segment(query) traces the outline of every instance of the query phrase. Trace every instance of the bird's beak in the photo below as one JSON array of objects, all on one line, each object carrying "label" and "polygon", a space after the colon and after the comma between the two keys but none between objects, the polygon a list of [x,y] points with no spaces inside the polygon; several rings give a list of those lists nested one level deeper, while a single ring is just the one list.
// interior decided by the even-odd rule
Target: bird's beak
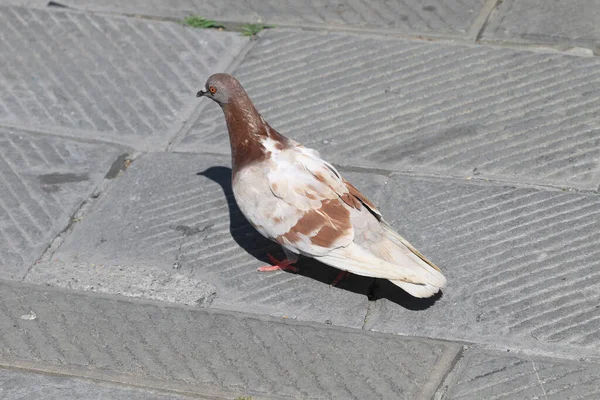
[{"label": "bird's beak", "polygon": [[206,95],[207,91],[204,87],[202,90],[201,88],[201,90],[197,92],[196,96],[197,98],[202,97],[205,95]]}]

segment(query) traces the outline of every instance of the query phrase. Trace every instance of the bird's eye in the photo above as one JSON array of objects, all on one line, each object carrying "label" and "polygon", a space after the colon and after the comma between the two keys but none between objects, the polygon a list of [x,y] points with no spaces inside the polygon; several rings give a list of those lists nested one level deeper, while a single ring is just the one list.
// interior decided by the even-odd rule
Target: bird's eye
[{"label": "bird's eye", "polygon": [[210,85],[212,86],[209,86],[209,90],[211,94],[213,94],[217,92],[217,90],[214,86]]}]

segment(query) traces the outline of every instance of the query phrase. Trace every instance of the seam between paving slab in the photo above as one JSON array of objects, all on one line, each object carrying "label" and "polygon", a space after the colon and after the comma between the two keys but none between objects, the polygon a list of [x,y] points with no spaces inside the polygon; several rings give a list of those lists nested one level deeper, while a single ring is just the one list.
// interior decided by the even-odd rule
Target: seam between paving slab
[{"label": "seam between paving slab", "polygon": [[58,377],[78,379],[88,383],[104,383],[113,384],[118,387],[124,389],[129,389],[134,388],[146,390],[151,390],[161,394],[166,394],[189,397],[191,399],[208,399],[206,400],[229,398],[235,398],[236,394],[223,391],[221,393],[212,395],[209,388],[203,388],[203,390],[207,390],[207,394],[199,394],[193,391],[198,389],[198,385],[187,386],[179,382],[177,384],[159,383],[154,380],[150,380],[137,377],[132,377],[122,374],[114,374],[104,371],[88,371],[80,366],[74,367],[65,366],[61,367],[55,367],[35,362],[18,360],[13,362],[7,363],[0,359],[0,368],[18,372],[24,372]]},{"label": "seam between paving slab", "polygon": [[[69,128],[70,127],[55,127],[48,125],[34,125],[19,121],[18,123],[12,124],[5,122],[0,122],[0,127],[11,129],[18,129],[37,134],[51,136],[59,138],[90,143],[104,144],[133,149],[135,146],[135,139],[119,137],[117,134],[109,132],[100,132]],[[96,136],[102,136],[104,139],[97,139]]]},{"label": "seam between paving slab", "polygon": [[[400,37],[412,38],[424,40],[465,40],[471,42],[475,39],[471,37],[466,33],[455,33],[449,32],[443,33],[439,33],[432,31],[416,31],[407,32],[397,28],[356,27],[351,25],[330,23],[314,24],[307,22],[299,22],[279,21],[270,24],[267,20],[266,25],[272,24],[277,27],[288,28],[296,28],[308,30],[333,31],[337,32],[360,33]],[[101,16],[114,17],[138,18],[159,21],[165,21],[180,22],[181,18],[140,13],[133,13],[114,11],[109,11],[82,9],[70,6],[58,7],[49,7],[47,6],[41,9],[58,9],[64,11],[71,11],[101,15]],[[216,21],[225,25],[239,25],[253,22],[249,20],[245,21],[223,18],[225,19],[218,18]]]},{"label": "seam between paving slab", "polygon": [[[169,129],[167,134],[168,138],[167,143],[165,147],[165,151],[169,151],[172,146],[177,144],[185,135],[190,129],[202,111],[209,104],[206,101],[198,102],[196,97],[191,97],[189,104],[181,113],[183,116],[173,123],[173,129]],[[231,73],[241,64],[256,42],[255,40],[249,40],[229,63],[223,67],[223,72]],[[202,78],[200,78],[198,85],[203,85]]]},{"label": "seam between paving slab", "polygon": [[[210,103],[206,101],[195,101],[198,99],[194,97],[190,100],[189,107],[190,111],[185,114],[181,124],[174,123],[176,129],[169,135],[169,139],[165,149],[166,152],[171,152],[171,149],[179,143],[192,128],[197,119],[202,112]],[[239,66],[254,46],[257,40],[249,40],[249,41],[223,70],[225,73],[233,73]],[[198,85],[203,85],[204,83],[200,77]]]},{"label": "seam between paving slab", "polygon": [[[70,217],[69,221],[63,229],[55,236],[52,239],[48,245],[38,258],[30,265],[20,278],[19,281],[23,282],[26,278],[28,274],[35,265],[46,260],[50,260],[53,255],[60,247],[66,238],[71,233],[79,219],[83,218],[89,213],[93,211],[93,207],[97,199],[101,197],[103,193],[110,189],[111,186],[117,182],[121,174],[127,167],[124,163],[131,162],[135,162],[145,155],[146,153],[131,151],[133,152],[126,152],[118,156],[106,173],[105,178],[100,181],[88,197],[81,202]],[[117,169],[115,176],[109,176],[109,174],[114,173],[115,168]]]},{"label": "seam between paving slab", "polygon": [[466,181],[483,185],[498,186],[512,186],[526,188],[532,188],[537,190],[552,191],[565,191],[583,194],[595,195],[600,194],[600,186],[597,190],[584,189],[568,186],[560,186],[525,180],[521,181],[506,180],[501,178],[491,177],[466,176],[439,174],[412,169],[406,170],[387,170],[375,168],[355,166],[348,166],[333,163],[341,171],[347,171],[367,173],[382,175],[389,177],[396,176],[404,176],[418,178],[457,180],[461,182]]},{"label": "seam between paving slab", "polygon": [[[473,24],[472,26],[474,33],[465,35],[442,34],[413,32],[409,33],[401,33],[384,29],[364,28],[340,27],[329,25],[312,25],[306,24],[302,25],[286,24],[278,23],[276,28],[289,29],[296,29],[304,31],[318,31],[377,38],[382,39],[386,38],[393,39],[399,39],[416,42],[434,42],[438,43],[449,42],[459,45],[472,45],[478,47],[483,47],[504,48],[536,52],[556,52],[572,56],[587,57],[597,54],[586,54],[572,53],[567,50],[576,46],[565,46],[559,43],[548,43],[510,39],[481,39],[488,25],[489,19],[495,9],[493,6],[485,19],[482,25],[477,33],[478,25]],[[228,21],[221,21],[227,25]]]},{"label": "seam between paving slab", "polygon": [[[292,29],[297,29],[309,31],[327,31],[343,33],[374,35],[385,37],[406,38],[422,41],[441,40],[452,40],[463,41],[473,43],[473,39],[465,34],[460,34],[428,32],[413,31],[409,33],[399,30],[390,28],[355,27],[350,25],[336,24],[329,23],[325,24],[297,23],[292,22],[278,21],[275,25],[276,28]],[[75,8],[67,7],[60,10],[94,14],[109,17],[117,17],[145,19],[155,21],[181,22],[181,18],[172,17],[156,16],[145,14],[137,14],[113,12],[89,10],[82,10]],[[244,24],[244,22],[219,18],[216,21],[224,25],[228,25],[232,26]],[[198,29],[213,29],[211,28],[195,28]]]},{"label": "seam between paving slab", "polygon": [[[107,382],[127,388],[135,388],[159,391],[168,394],[182,395],[197,399],[230,399],[239,398],[239,392],[228,391],[224,389],[211,387],[206,385],[190,384],[180,381],[172,382],[153,378],[149,379],[122,373],[115,373],[108,370],[103,370],[78,366],[65,365],[59,366],[41,362],[18,360],[6,362],[0,358],[0,367],[20,371],[81,379],[97,383]],[[440,391],[450,375],[454,371],[457,364],[462,358],[462,351],[464,347],[460,342],[448,348],[433,367],[421,391],[414,399],[419,400],[426,400],[433,399],[436,393]],[[429,340],[419,337],[402,337],[408,340]],[[288,398],[292,399],[297,397],[277,394],[275,398]],[[272,398],[253,394],[252,399]]]},{"label": "seam between paving slab", "polygon": [[454,371],[457,364],[463,357],[464,346],[460,342],[456,342],[459,346],[455,352],[446,351],[434,366],[430,374],[430,378],[423,387],[420,394],[415,398],[418,400],[426,400],[433,399],[436,394],[442,389],[445,382],[450,374]]},{"label": "seam between paving slab", "polygon": [[487,26],[487,24],[492,13],[499,5],[501,2],[501,0],[487,0],[477,16],[474,20],[471,26],[467,31],[468,36],[472,38],[476,43],[480,39],[484,32]]},{"label": "seam between paving slab", "polygon": [[[502,0],[487,0],[465,33],[446,33],[411,31],[407,32],[392,28],[380,28],[358,27],[342,24],[338,25],[329,23],[321,24],[301,23],[278,21],[275,28],[292,28],[310,31],[328,31],[342,33],[364,35],[372,35],[381,37],[400,38],[421,42],[426,41],[450,41],[458,44],[505,48],[511,48],[529,51],[547,51],[565,53],[575,56],[591,56],[596,54],[589,54],[585,55],[569,53],[568,49],[575,46],[565,46],[558,43],[547,43],[524,40],[502,39],[481,39],[493,14],[502,3]],[[33,7],[45,10],[59,10],[63,12],[70,12],[94,14],[107,17],[115,17],[141,19],[156,21],[181,22],[181,18],[142,14],[137,14],[114,11],[116,12],[80,9],[68,6],[60,7],[47,7]],[[237,25],[244,24],[244,21],[222,19],[218,19],[218,22],[228,25]]]},{"label": "seam between paving slab", "polygon": [[[199,311],[206,312],[210,314],[228,315],[236,317],[250,317],[265,322],[271,322],[285,325],[300,326],[306,326],[336,330],[344,332],[356,333],[360,334],[361,330],[342,326],[324,324],[311,321],[301,321],[285,318],[280,318],[268,315],[262,314],[247,313],[236,311],[220,309],[212,307],[204,308],[177,303],[171,303],[148,299],[141,297],[131,297],[123,295],[110,294],[88,291],[73,290],[55,286],[44,287],[40,285],[26,282],[17,282],[5,279],[0,279],[0,283],[10,285],[17,285],[24,288],[41,289],[61,294],[72,295],[74,294],[87,297],[108,300],[117,300],[142,305],[149,305],[161,308],[174,309],[180,309],[192,311]],[[379,332],[375,331],[368,331],[370,334],[381,337],[393,337],[412,338],[409,336],[399,335]],[[461,343],[442,339],[432,339],[424,337],[413,337],[417,339],[430,342]]]},{"label": "seam between paving slab", "polygon": [[522,188],[529,188],[541,191],[554,191],[578,193],[584,195],[596,195],[600,194],[598,190],[583,189],[569,186],[559,186],[548,184],[544,184],[531,181],[521,181],[505,180],[493,177],[461,176],[436,174],[424,172],[423,173],[413,170],[402,171],[390,171],[392,172],[390,176],[404,176],[418,178],[432,179],[439,180],[443,179],[448,180],[466,181],[473,184],[478,184],[482,186],[512,186]]},{"label": "seam between paving slab", "polygon": [[[428,32],[424,33],[416,31],[409,33],[385,29],[367,28],[361,28],[339,25],[296,24],[292,23],[278,23],[274,28],[288,29],[311,32],[319,31],[382,39],[387,39],[391,40],[400,39],[412,42],[433,42],[440,43],[447,42],[465,46],[503,48],[536,52],[557,52],[572,56],[587,57],[592,56],[569,52],[568,49],[575,46],[564,46],[559,43],[549,43],[510,39],[482,39],[490,18],[499,4],[493,6],[485,7],[469,29],[473,29],[473,33],[463,34],[440,33]],[[160,18],[149,16],[112,13],[105,13],[93,11],[84,11],[89,13],[112,17],[135,18],[174,22],[180,22],[178,18]],[[241,24],[236,21],[221,20],[216,21],[225,24]],[[499,0],[487,0],[494,2]]]},{"label": "seam between paving slab", "polygon": [[[25,122],[20,122],[17,124],[13,124],[5,122],[0,122],[0,128],[4,128],[10,130],[19,130],[35,136],[50,137],[54,137],[83,143],[107,145],[125,150],[134,151],[134,146],[116,138],[114,140],[98,138],[93,136],[100,136],[97,132],[74,129],[66,127],[57,127],[32,125]],[[79,135],[81,133],[87,133],[85,136]],[[108,136],[103,133],[104,137]]]},{"label": "seam between paving slab", "polygon": [[[132,376],[122,373],[115,373],[110,371],[69,365],[57,366],[41,362],[19,360],[7,362],[0,358],[0,367],[13,370],[55,376],[81,379],[97,383],[105,382],[118,385],[124,388],[135,388],[160,391],[166,394],[174,394],[186,396],[196,399],[203,399],[212,400],[237,398],[239,394],[225,390],[212,388],[205,385],[189,384],[180,381],[174,382],[143,378],[138,376]],[[258,399],[261,397],[253,396]]]},{"label": "seam between paving slab", "polygon": [[[466,176],[458,175],[440,174],[417,169],[391,169],[367,167],[356,165],[348,165],[336,163],[331,163],[342,172],[355,172],[379,175],[387,177],[398,176],[404,176],[417,178],[434,179],[448,179],[462,182],[466,181],[475,184],[495,186],[512,186],[524,188],[530,188],[545,191],[552,191],[571,192],[592,195],[600,195],[600,186],[594,190],[562,185],[562,186],[543,183],[531,180],[526,180],[518,181],[498,178],[492,176],[480,177],[476,175]],[[230,156],[230,152],[211,152],[203,151],[193,152],[169,151],[173,154],[193,154],[222,157],[223,156]]]}]

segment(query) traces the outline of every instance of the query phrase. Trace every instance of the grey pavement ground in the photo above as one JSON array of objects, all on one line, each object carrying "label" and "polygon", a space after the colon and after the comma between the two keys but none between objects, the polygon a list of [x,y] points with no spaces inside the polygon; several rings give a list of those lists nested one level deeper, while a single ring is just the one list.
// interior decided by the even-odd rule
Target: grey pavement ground
[{"label": "grey pavement ground", "polygon": [[[179,399],[194,398],[485,399],[595,399],[600,397],[600,83],[598,53],[600,4],[595,1],[567,2],[471,0],[437,1],[271,1],[139,0],[124,2],[1,0],[0,9],[0,399]],[[244,219],[232,198],[228,139],[219,107],[193,97],[208,75],[219,70],[236,74],[268,121],[281,132],[319,150],[380,207],[388,221],[443,269],[450,282],[440,298],[417,301],[387,282],[352,276],[331,288],[337,270],[303,259],[298,273],[256,273],[269,250],[280,256],[280,250],[255,232]],[[233,31],[192,29],[176,21],[191,12],[229,23],[262,22],[278,25],[251,39]]]}]

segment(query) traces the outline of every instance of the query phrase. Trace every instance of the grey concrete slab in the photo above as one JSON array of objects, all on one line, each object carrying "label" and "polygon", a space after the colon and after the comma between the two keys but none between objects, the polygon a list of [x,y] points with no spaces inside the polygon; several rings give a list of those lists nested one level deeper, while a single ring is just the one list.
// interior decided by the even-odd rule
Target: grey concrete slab
[{"label": "grey concrete slab", "polygon": [[136,384],[143,387],[169,389],[194,394],[215,395],[230,399],[243,394],[267,398],[324,398],[329,399],[430,398],[455,360],[462,346],[450,343],[380,334],[358,330],[231,313],[174,306],[78,293],[15,283],[0,282],[0,331],[0,364],[43,368],[47,372],[67,373],[82,377]]},{"label": "grey concrete slab", "polygon": [[[52,258],[33,267],[25,279],[30,283],[48,283],[64,287],[130,295],[189,304],[268,314],[355,327],[362,326],[368,303],[366,294],[372,280],[358,278],[342,284],[339,288],[329,286],[339,271],[324,265],[306,260],[299,264],[300,274],[282,272],[258,273],[255,269],[267,263],[266,252],[270,251],[277,256],[282,256],[279,246],[265,239],[248,224],[236,205],[231,192],[229,157],[191,154],[153,153],[136,160],[114,186],[99,198],[94,210],[80,221]],[[345,172],[346,177],[376,201],[385,184],[385,176]]]},{"label": "grey concrete slab", "polygon": [[547,44],[557,44],[586,47],[596,51],[600,50],[597,43],[600,39],[600,27],[597,22],[600,18],[600,4],[594,0],[588,0],[573,2],[534,0],[505,0],[500,3],[497,10],[491,15],[483,35],[483,40],[499,40]]},{"label": "grey concrete slab", "polygon": [[[487,343],[500,347],[536,350],[550,355],[555,354],[567,357],[600,356],[600,310],[598,306],[600,299],[600,249],[597,244],[600,240],[600,195],[492,185],[465,181],[396,176],[387,184],[381,207],[393,225],[412,243],[441,267],[448,279],[448,285],[442,297],[429,308],[418,310],[418,302],[410,309],[401,308],[388,299],[381,299],[369,317],[367,327],[379,331]],[[421,303],[422,308],[430,304]]]},{"label": "grey concrete slab", "polygon": [[[415,170],[463,177],[477,175],[482,177],[594,189],[600,185],[600,114],[597,109],[600,93],[600,59],[486,47],[408,41],[324,33],[270,30],[258,42],[235,73],[267,120],[282,133],[321,151],[332,161],[345,164],[402,170]],[[189,133],[175,148],[182,151],[210,150],[224,153],[229,150],[222,112],[211,103],[203,109]]]},{"label": "grey concrete slab", "polygon": [[47,6],[49,2],[48,0],[1,0],[0,3],[2,5],[6,5],[19,6],[39,8],[43,8]]},{"label": "grey concrete slab", "polygon": [[599,365],[585,362],[576,362],[551,359],[512,353],[487,351],[477,349],[473,349],[466,352],[464,358],[458,363],[443,399],[471,399],[475,400],[486,399],[512,399],[516,400],[531,399],[547,400],[580,399],[597,399],[600,388],[600,370]]},{"label": "grey concrete slab", "polygon": [[194,108],[194,91],[207,74],[225,69],[248,40],[237,34],[188,28],[175,23],[117,17],[113,18],[83,13],[0,6],[0,61],[4,72],[0,78],[0,123],[27,127],[45,132],[51,132],[80,137],[101,138],[131,145],[139,150],[165,148],[170,137],[175,135]]},{"label": "grey concrete slab", "polygon": [[39,374],[21,370],[13,370],[0,368],[0,397],[4,400],[34,400],[38,399],[51,400],[115,400],[119,399],[144,400],[176,400],[191,399],[191,397],[181,395],[160,393],[153,391],[125,387],[103,382],[94,382],[61,376]]},{"label": "grey concrete slab", "polygon": [[35,134],[21,130],[0,127],[0,278],[21,279],[32,264],[39,258],[55,236],[65,229],[75,211],[102,180],[119,155],[129,150],[112,145],[83,142]]},{"label": "grey concrete slab", "polygon": [[60,3],[80,9],[109,12],[152,15],[181,18],[187,15],[196,14],[208,18],[226,21],[276,24],[282,26],[315,26],[327,28],[345,27],[362,29],[383,30],[405,33],[465,34],[483,6],[484,0],[455,0],[451,1],[429,0],[424,2],[412,0],[356,0],[349,2],[343,2],[332,0],[299,0],[291,1],[263,0],[259,1],[245,0],[241,1],[231,0],[218,1],[202,0],[191,1],[187,0],[135,0],[124,2],[116,0],[98,2],[87,0],[61,0]]}]

